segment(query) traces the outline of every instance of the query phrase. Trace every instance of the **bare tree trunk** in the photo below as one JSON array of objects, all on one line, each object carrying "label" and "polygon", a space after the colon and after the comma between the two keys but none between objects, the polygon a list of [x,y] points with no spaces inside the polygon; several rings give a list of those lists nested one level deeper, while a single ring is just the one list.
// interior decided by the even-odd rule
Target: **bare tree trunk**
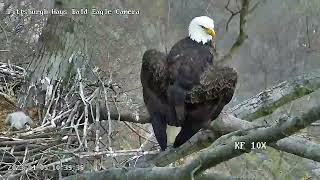
[{"label": "bare tree trunk", "polygon": [[[62,84],[67,86],[69,81],[75,77],[78,69],[81,69],[88,64],[86,62],[88,55],[88,43],[84,28],[88,18],[86,17],[76,19],[70,15],[53,15],[50,10],[51,15],[49,17],[46,25],[42,32],[37,46],[35,55],[30,58],[30,63],[26,70],[31,73],[27,84],[30,87],[25,87],[26,91],[22,94],[20,94],[20,102],[25,106],[32,106],[36,105],[41,107],[44,103],[45,95],[49,85],[55,84],[56,80],[62,82]],[[60,3],[56,3],[54,9],[57,13],[59,11],[62,12],[68,10]],[[74,6],[80,5],[74,2]]]},{"label": "bare tree trunk", "polygon": [[75,33],[79,28],[76,22],[70,17],[51,15],[48,20],[47,26],[45,28],[40,38],[38,46],[38,53],[33,57],[29,68],[27,69],[32,72],[30,82],[36,82],[45,77],[51,80],[55,80],[67,78],[71,70],[74,63],[80,65],[81,63],[75,56],[77,52],[84,52],[86,44],[85,43],[85,37],[82,37]]}]

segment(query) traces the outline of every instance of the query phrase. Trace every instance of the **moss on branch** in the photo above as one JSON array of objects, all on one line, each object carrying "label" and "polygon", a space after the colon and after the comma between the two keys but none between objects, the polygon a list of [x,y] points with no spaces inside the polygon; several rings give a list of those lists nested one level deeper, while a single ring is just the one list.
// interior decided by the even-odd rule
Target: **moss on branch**
[{"label": "moss on branch", "polygon": [[268,105],[260,107],[255,113],[250,114],[247,116],[243,117],[243,119],[250,121],[252,121],[261,117],[263,117],[272,114],[275,110],[284,105],[295,100],[304,96],[312,93],[316,90],[320,88],[320,84],[307,84],[305,85],[296,87],[292,92],[284,96],[278,100]]}]

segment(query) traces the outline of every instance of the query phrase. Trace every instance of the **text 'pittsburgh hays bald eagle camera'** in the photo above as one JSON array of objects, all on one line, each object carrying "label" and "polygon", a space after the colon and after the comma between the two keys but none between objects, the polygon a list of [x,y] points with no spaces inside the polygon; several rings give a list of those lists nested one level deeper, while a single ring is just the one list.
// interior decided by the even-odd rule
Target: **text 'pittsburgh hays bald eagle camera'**
[{"label": "text 'pittsburgh hays bald eagle camera'", "polygon": [[167,56],[163,53],[156,50],[147,50],[143,56],[141,74],[141,81],[143,89],[143,95],[145,104],[150,115],[151,121],[156,138],[162,150],[165,150],[167,146],[167,138],[166,129],[167,125],[182,127],[174,142],[173,146],[178,147],[188,140],[202,128],[208,128],[211,121],[217,118],[225,105],[229,103],[233,96],[237,80],[237,72],[232,68],[219,66],[215,64],[215,59],[212,53],[213,47],[212,42],[215,35],[214,26],[214,22],[211,18],[204,16],[194,18],[190,23],[189,28],[189,36],[177,42],[172,48]]}]

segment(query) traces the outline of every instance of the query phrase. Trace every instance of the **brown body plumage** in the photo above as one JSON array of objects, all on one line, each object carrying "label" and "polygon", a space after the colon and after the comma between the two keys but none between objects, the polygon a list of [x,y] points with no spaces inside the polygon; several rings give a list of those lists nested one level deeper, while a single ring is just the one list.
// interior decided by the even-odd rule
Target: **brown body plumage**
[{"label": "brown body plumage", "polygon": [[229,103],[233,96],[237,80],[237,73],[233,68],[227,67],[219,67],[214,64],[214,57],[211,52],[213,48],[210,41],[206,43],[200,43],[187,37],[174,44],[168,56],[156,50],[150,50],[146,51],[143,57],[141,75],[141,80],[143,91],[144,100],[151,118],[151,122],[157,139],[162,151],[167,147],[166,125],[181,126],[182,128],[175,140],[174,147],[178,147],[192,137],[196,132],[205,127],[220,114],[224,106]]}]

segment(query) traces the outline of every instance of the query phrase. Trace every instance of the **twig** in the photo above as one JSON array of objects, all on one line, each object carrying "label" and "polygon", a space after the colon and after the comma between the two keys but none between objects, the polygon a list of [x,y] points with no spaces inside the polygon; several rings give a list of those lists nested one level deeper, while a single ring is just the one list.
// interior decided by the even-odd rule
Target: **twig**
[{"label": "twig", "polygon": [[231,48],[228,52],[227,54],[226,54],[221,58],[217,60],[217,64],[220,65],[227,64],[228,60],[232,59],[232,56],[235,51],[235,50],[239,49],[239,48],[242,44],[248,37],[245,31],[245,27],[247,23],[247,17],[249,9],[249,4],[250,0],[241,0],[242,7],[241,8],[240,12],[239,28],[239,33],[237,39],[233,44]]},{"label": "twig", "polygon": [[236,11],[236,12],[233,11],[229,8],[230,0],[228,0],[228,1],[225,7],[226,10],[231,13],[231,15],[227,21],[226,26],[226,31],[228,31],[229,25],[229,24],[233,18],[235,16],[240,13],[240,11]]},{"label": "twig", "polygon": [[95,125],[96,130],[94,131],[96,131],[95,138],[96,136],[95,145],[95,151],[98,152],[99,150],[99,144],[100,140],[99,142],[100,135],[99,126],[98,126],[100,119],[100,113],[99,108],[100,110],[99,103],[98,101],[96,104],[96,116],[95,120],[96,126]]},{"label": "twig", "polygon": [[84,105],[84,119],[85,117],[84,121],[83,134],[84,147],[87,148],[87,138],[86,140],[87,135],[88,119],[88,107],[86,99],[84,95],[84,88],[82,82],[82,78],[81,73],[79,68],[77,69],[79,84],[79,90],[81,99]]},{"label": "twig", "polygon": [[156,144],[158,143],[149,139],[151,138],[148,138],[139,133],[138,132],[138,131],[134,129],[131,125],[126,122],[123,121],[124,124],[133,132],[140,137],[146,140],[147,141],[151,142],[155,144]]},{"label": "twig", "polygon": [[265,0],[261,0],[257,2],[251,7],[253,8],[249,9],[249,12],[247,13],[251,13]]}]

